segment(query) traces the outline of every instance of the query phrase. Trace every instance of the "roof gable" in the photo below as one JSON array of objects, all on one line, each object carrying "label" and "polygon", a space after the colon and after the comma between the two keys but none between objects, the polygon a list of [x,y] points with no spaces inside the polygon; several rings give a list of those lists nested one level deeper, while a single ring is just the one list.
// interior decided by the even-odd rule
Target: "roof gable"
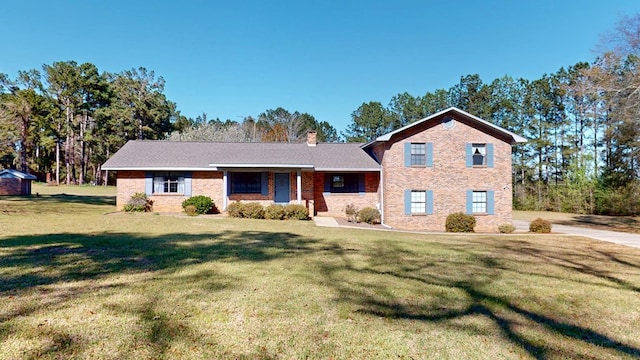
[{"label": "roof gable", "polygon": [[523,137],[498,126],[464,111],[454,107],[449,108],[441,111],[430,116],[417,121],[378,137],[374,140],[368,143],[363,145],[363,149],[377,142],[385,142],[390,140],[395,135],[400,134],[413,128],[441,118],[447,114],[454,113],[459,116],[464,118],[470,122],[478,124],[480,128],[490,130],[499,134],[510,140],[510,144],[526,142],[527,140]]}]

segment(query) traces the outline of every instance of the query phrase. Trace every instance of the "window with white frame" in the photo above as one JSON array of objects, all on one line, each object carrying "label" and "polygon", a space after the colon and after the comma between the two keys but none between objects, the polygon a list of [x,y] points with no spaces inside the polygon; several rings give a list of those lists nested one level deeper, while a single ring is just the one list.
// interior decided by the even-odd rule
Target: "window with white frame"
[{"label": "window with white frame", "polygon": [[414,166],[425,166],[426,162],[426,144],[424,143],[411,143],[411,165]]},{"label": "window with white frame", "polygon": [[426,191],[417,191],[413,190],[411,193],[411,214],[426,214]]},{"label": "window with white frame", "polygon": [[176,172],[157,172],[153,174],[153,194],[161,194],[165,193],[170,194],[184,194],[185,188],[184,174]]},{"label": "window with white frame", "polygon": [[486,144],[485,144],[476,143],[472,144],[472,152],[473,166],[483,166],[487,165],[486,146]]},{"label": "window with white frame", "polygon": [[473,191],[472,196],[472,213],[477,214],[477,213],[482,214],[487,213],[487,192],[485,191]]}]

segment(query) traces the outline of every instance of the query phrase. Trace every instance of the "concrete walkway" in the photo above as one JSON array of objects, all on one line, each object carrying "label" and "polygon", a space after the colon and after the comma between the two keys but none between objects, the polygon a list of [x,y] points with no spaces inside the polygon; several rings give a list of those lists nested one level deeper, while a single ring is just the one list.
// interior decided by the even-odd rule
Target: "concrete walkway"
[{"label": "concrete walkway", "polygon": [[[579,227],[553,224],[552,231],[558,233],[569,235],[581,236],[603,241],[614,243],[631,247],[640,248],[640,234],[636,234],[603,230],[593,229],[585,227]],[[320,227],[343,227],[332,217],[314,217],[313,219],[316,225]],[[518,232],[528,232],[529,228],[529,222],[520,220],[514,220],[513,223]],[[378,229],[388,231],[393,229]]]},{"label": "concrete walkway", "polygon": [[340,226],[336,220],[332,217],[321,217],[315,216],[317,217],[313,217],[313,220],[317,226],[322,227],[340,227]]}]

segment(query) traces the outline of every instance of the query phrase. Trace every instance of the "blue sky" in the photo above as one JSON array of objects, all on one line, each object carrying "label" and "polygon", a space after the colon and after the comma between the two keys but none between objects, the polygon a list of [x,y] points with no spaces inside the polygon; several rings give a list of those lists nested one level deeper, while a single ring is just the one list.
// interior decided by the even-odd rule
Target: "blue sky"
[{"label": "blue sky", "polygon": [[379,101],[386,105],[394,95],[406,91],[415,96],[456,84],[463,75],[478,73],[486,83],[504,75],[535,79],[581,61],[592,61],[595,57],[594,49],[603,33],[612,30],[619,16],[640,13],[640,0],[437,1],[337,1],[119,1],[36,1],[4,1],[0,15],[3,32],[0,54],[0,71],[14,77],[18,70],[38,69],[55,61],[92,62],[102,71],[117,72],[142,66],[166,80],[165,93],[185,116],[194,117],[204,112],[211,118],[238,120],[280,106],[292,111],[307,112],[343,131],[351,120],[350,114],[363,102]]}]

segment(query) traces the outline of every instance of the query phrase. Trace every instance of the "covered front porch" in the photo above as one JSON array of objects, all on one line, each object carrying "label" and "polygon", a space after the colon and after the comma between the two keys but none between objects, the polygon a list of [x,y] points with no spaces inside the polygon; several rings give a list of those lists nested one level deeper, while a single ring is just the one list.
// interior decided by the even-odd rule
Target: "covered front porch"
[{"label": "covered front porch", "polygon": [[222,171],[223,190],[222,199],[222,211],[226,210],[230,202],[239,201],[246,201],[257,202],[265,204],[297,204],[307,206],[310,215],[314,215],[313,196],[313,170],[311,166],[284,167],[280,166],[271,168],[239,167],[218,167],[218,171]]}]

